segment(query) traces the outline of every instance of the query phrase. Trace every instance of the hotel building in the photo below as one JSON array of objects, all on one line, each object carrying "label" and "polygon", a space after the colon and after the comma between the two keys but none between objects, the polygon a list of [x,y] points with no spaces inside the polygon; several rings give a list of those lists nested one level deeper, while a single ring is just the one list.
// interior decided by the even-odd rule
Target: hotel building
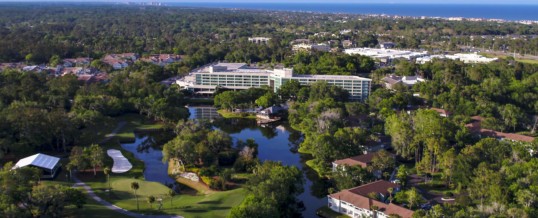
[{"label": "hotel building", "polygon": [[319,81],[325,81],[329,84],[341,87],[349,92],[351,100],[364,100],[368,97],[371,87],[371,79],[355,76],[327,75],[299,75],[293,74],[293,70],[289,68],[268,70],[250,67],[244,63],[220,63],[201,68],[190,73],[190,75],[177,81],[177,84],[198,94],[213,94],[217,86],[233,90],[241,90],[256,87],[268,86],[273,88],[275,92],[284,84],[288,81],[292,80],[296,80],[302,85],[307,85]]}]

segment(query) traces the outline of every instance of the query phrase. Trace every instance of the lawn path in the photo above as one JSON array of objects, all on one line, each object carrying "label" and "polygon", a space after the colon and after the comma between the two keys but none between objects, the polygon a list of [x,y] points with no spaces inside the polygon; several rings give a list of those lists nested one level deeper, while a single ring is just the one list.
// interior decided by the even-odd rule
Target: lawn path
[{"label": "lawn path", "polygon": [[128,122],[122,121],[120,122],[119,122],[117,126],[112,132],[112,133],[106,135],[106,138],[102,140],[99,144],[103,144],[107,142],[115,136],[127,123]]},{"label": "lawn path", "polygon": [[147,215],[135,213],[124,209],[110,203],[104,200],[95,194],[91,187],[90,187],[86,184],[74,176],[73,178],[75,182],[74,187],[81,187],[85,189],[90,197],[100,204],[101,204],[109,209],[132,217],[143,218],[147,217],[162,218],[183,218],[182,216],[172,215]]}]

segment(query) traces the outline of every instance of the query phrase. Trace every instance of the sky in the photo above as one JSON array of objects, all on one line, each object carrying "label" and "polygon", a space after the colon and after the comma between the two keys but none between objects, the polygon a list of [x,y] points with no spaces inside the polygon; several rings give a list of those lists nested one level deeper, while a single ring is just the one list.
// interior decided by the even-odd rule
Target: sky
[{"label": "sky", "polygon": [[[311,2],[328,3],[385,3],[395,4],[402,3],[417,3],[440,4],[538,4],[538,0],[260,0],[256,1],[248,0],[200,0],[199,2],[262,2],[276,2],[283,3],[281,2],[296,3],[306,2],[309,3]],[[196,0],[165,0],[163,1],[176,2],[197,2]]]},{"label": "sky", "polygon": [[162,2],[236,2],[259,3],[269,3],[273,2],[284,3],[310,3],[314,2],[319,3],[376,3],[399,4],[423,3],[430,4],[517,4],[534,5],[538,5],[538,0],[0,0],[0,2],[17,2],[21,1],[28,2],[94,2]]}]

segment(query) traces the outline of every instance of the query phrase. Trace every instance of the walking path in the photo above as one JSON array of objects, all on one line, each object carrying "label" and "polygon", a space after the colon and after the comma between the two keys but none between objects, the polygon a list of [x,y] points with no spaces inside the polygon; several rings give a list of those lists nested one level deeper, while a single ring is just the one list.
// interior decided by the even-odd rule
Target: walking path
[{"label": "walking path", "polygon": [[160,218],[183,218],[182,216],[172,215],[147,215],[135,213],[124,209],[110,203],[104,200],[95,194],[91,187],[90,187],[86,184],[77,178],[73,177],[74,181],[76,182],[73,187],[81,187],[85,189],[90,197],[99,203],[103,205],[109,209],[132,217],[143,218],[149,217]]},{"label": "walking path", "polygon": [[124,121],[120,121],[122,122],[119,122],[117,126],[112,132],[112,133],[106,135],[106,138],[102,140],[99,144],[102,144],[107,142],[115,136],[127,123]]}]

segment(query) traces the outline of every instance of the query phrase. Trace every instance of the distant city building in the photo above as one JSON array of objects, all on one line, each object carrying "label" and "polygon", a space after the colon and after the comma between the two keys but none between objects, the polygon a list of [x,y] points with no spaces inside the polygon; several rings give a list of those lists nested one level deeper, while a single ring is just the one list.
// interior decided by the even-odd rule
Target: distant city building
[{"label": "distant city building", "polygon": [[353,41],[349,40],[343,40],[342,42],[342,46],[345,48],[349,48],[353,46],[354,42],[353,44]]},{"label": "distant city building", "polygon": [[409,60],[414,59],[421,57],[427,56],[429,54],[425,51],[421,52],[410,51],[406,50],[384,49],[368,48],[352,48],[348,49],[345,49],[345,53],[350,55],[357,54],[370,57],[377,59],[391,60],[394,59],[400,59],[400,58]]},{"label": "distant city building", "polygon": [[385,49],[390,49],[395,47],[396,46],[395,43],[391,42],[382,42],[384,43],[379,43],[380,48]]},{"label": "distant city building", "polygon": [[220,87],[233,90],[241,90],[256,87],[268,86],[273,88],[275,92],[281,85],[291,80],[295,80],[304,86],[319,81],[325,81],[329,84],[341,87],[349,92],[352,100],[363,100],[367,98],[369,94],[371,86],[371,79],[355,76],[327,75],[297,75],[293,74],[293,70],[288,68],[269,70],[250,67],[244,63],[218,63],[202,68],[190,73],[190,75],[177,81],[177,84],[198,94],[213,94],[217,87]]},{"label": "distant city building", "polygon": [[489,63],[498,60],[497,58],[488,58],[481,55],[479,55],[475,53],[456,53],[458,54],[450,55],[434,55],[417,58],[416,61],[417,63],[422,64],[432,61],[434,59],[446,59],[457,60],[461,61],[465,63]]},{"label": "distant city building", "polygon": [[[367,184],[328,195],[328,207],[333,211],[353,217],[368,217],[387,218],[391,215],[397,215],[402,218],[412,218],[414,211],[398,205],[391,203],[389,199],[391,195],[393,196],[401,190],[399,185],[382,180],[378,180],[378,181]],[[389,188],[393,189],[393,193],[389,193]],[[375,199],[371,198],[371,195],[375,195]]]},{"label": "distant city building", "polygon": [[249,37],[248,40],[250,42],[258,44],[267,44],[271,39],[272,38],[264,37]]},{"label": "distant city building", "polygon": [[385,88],[389,89],[393,89],[396,84],[401,84],[410,87],[416,84],[416,83],[423,82],[426,80],[421,77],[417,76],[400,76],[392,75],[388,75],[382,79]]},{"label": "distant city building", "polygon": [[329,45],[322,43],[318,44],[299,44],[293,45],[292,49],[294,52],[301,51],[318,51],[327,52],[331,49]]}]

